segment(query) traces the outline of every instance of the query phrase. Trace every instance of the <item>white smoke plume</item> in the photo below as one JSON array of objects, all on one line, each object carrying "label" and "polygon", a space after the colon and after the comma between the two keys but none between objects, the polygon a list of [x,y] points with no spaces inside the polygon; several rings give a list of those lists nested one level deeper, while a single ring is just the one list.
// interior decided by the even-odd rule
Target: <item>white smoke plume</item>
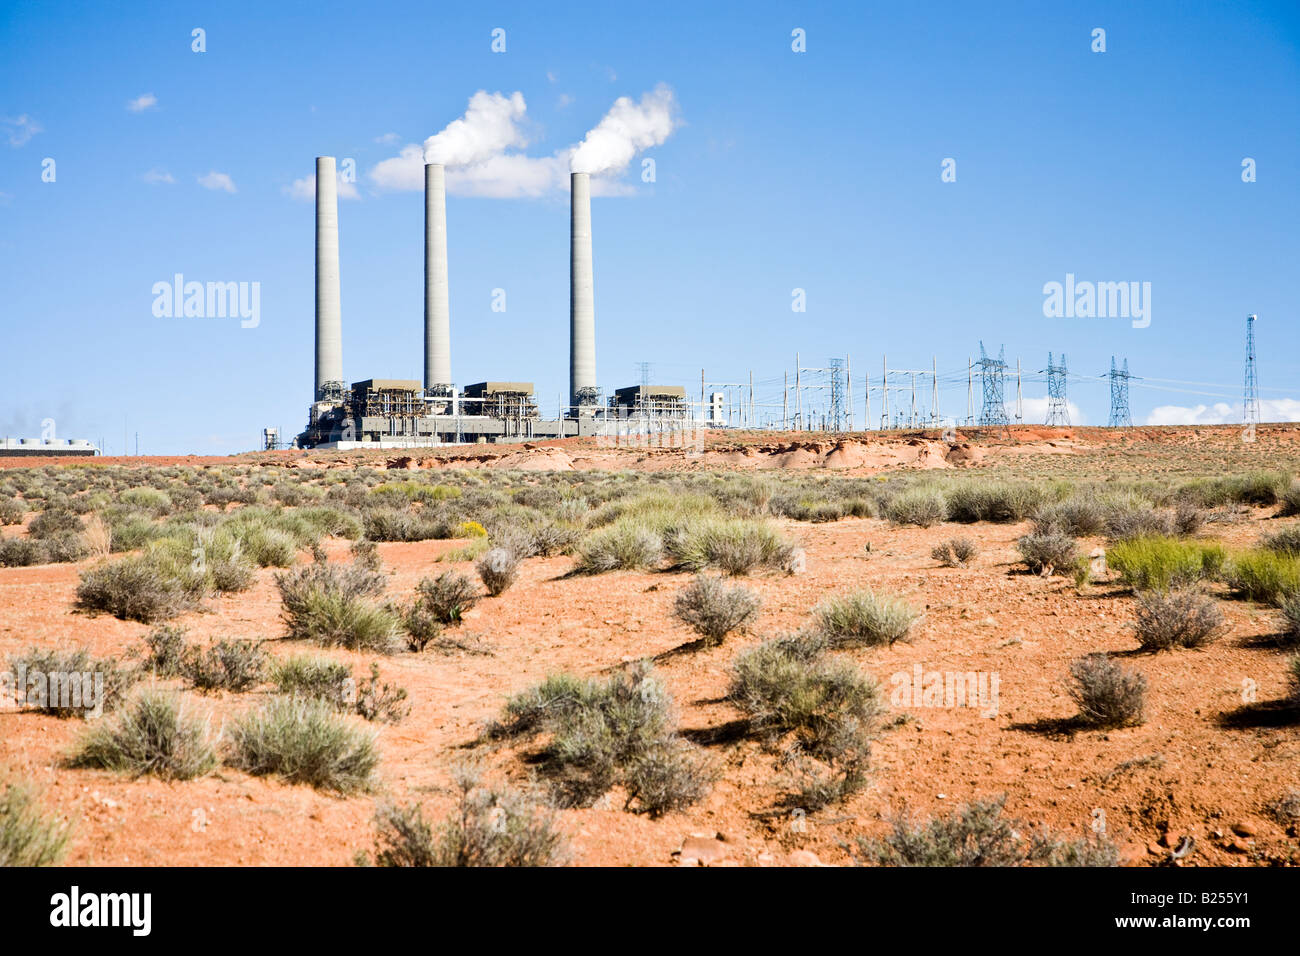
[{"label": "white smoke plume", "polygon": [[518,90],[508,97],[498,92],[490,94],[481,89],[471,97],[464,116],[453,121],[440,132],[426,139],[424,146],[424,162],[444,165],[450,168],[472,165],[500,154],[509,148],[527,146],[527,139],[517,123],[525,116],[526,105],[523,95]]},{"label": "white smoke plume", "polygon": [[663,143],[677,125],[677,106],[672,89],[662,84],[643,96],[638,104],[628,97],[618,98],[607,114],[574,151],[571,158],[570,171],[597,174],[622,171],[638,152]]},{"label": "white smoke plume", "polygon": [[369,171],[370,180],[381,189],[418,191],[424,188],[424,162],[437,162],[447,166],[447,190],[451,194],[492,198],[537,198],[564,192],[568,187],[570,170],[593,173],[592,195],[628,195],[635,190],[613,179],[639,151],[662,143],[679,123],[672,89],[662,85],[642,97],[639,104],[626,97],[618,99],[597,126],[588,133],[581,144],[560,149],[548,156],[529,156],[516,150],[527,143],[523,128],[527,108],[522,93],[505,94],[480,91],[471,97],[466,113],[420,145],[405,145],[396,156],[379,162]]}]

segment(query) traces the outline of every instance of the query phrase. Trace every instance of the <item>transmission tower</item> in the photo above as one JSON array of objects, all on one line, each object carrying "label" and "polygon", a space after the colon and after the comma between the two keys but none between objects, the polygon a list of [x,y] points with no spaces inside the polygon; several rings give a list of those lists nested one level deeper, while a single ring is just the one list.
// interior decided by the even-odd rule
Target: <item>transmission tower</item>
[{"label": "transmission tower", "polygon": [[832,358],[829,361],[830,383],[830,403],[829,416],[832,430],[838,433],[841,429],[843,420],[843,367],[844,363],[842,359]]},{"label": "transmission tower", "polygon": [[1246,321],[1246,357],[1244,391],[1243,424],[1249,425],[1259,425],[1260,413],[1256,361],[1255,339],[1253,327],[1258,315],[1249,314]]},{"label": "transmission tower", "polygon": [[1063,353],[1059,367],[1054,364],[1052,355],[1049,351],[1049,364],[1045,371],[1048,377],[1048,394],[1049,404],[1046,422],[1048,426],[1057,425],[1069,426],[1070,422],[1068,409],[1066,385],[1067,381],[1067,364],[1066,357]]},{"label": "transmission tower", "polygon": [[1132,427],[1132,422],[1129,401],[1129,380],[1134,377],[1129,374],[1127,359],[1124,360],[1122,371],[1117,370],[1113,355],[1109,374],[1111,397],[1111,403],[1108,427]]},{"label": "transmission tower", "polygon": [[1009,424],[1005,403],[1005,372],[1008,366],[1004,359],[1005,348],[1003,347],[997,359],[993,359],[988,356],[981,340],[980,346],[981,358],[979,363],[983,392],[983,403],[981,409],[979,422],[980,426]]}]

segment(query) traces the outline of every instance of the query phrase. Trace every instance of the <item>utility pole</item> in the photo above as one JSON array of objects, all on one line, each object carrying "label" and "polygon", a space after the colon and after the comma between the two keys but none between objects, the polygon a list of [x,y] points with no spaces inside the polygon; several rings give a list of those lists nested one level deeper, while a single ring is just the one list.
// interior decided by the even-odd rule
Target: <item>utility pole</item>
[{"label": "utility pole", "polygon": [[968,355],[968,398],[966,423],[968,427],[974,424],[973,401],[973,391],[972,360]]},{"label": "utility pole", "polygon": [[788,418],[788,403],[789,393],[788,370],[783,373],[783,406],[782,427],[783,431],[788,431],[789,427]]},{"label": "utility pole", "polygon": [[882,355],[882,384],[883,398],[882,429],[888,428],[889,410],[889,385],[888,378],[887,361],[886,357]]},{"label": "utility pole", "polygon": [[800,359],[798,351],[796,354],[796,385],[795,389],[796,407],[796,420],[798,429],[803,431],[805,424],[802,417],[801,392]]},{"label": "utility pole", "polygon": [[864,427],[866,430],[870,430],[871,416],[870,396],[869,373],[864,373],[865,414]]},{"label": "utility pole", "polygon": [[845,377],[847,389],[848,429],[850,433],[854,430],[854,405],[852,396],[851,379],[851,365],[849,356],[846,355]]},{"label": "utility pole", "polygon": [[1023,405],[1021,381],[1021,362],[1019,358],[1017,360],[1017,387],[1016,410],[1016,419],[1018,424],[1023,422]]},{"label": "utility pole", "polygon": [[939,402],[939,392],[937,382],[937,356],[932,355],[932,395],[931,418],[935,428],[940,424]]},{"label": "utility pole", "polygon": [[753,371],[749,370],[749,418],[748,427],[752,429],[755,425],[754,418],[754,398]]}]

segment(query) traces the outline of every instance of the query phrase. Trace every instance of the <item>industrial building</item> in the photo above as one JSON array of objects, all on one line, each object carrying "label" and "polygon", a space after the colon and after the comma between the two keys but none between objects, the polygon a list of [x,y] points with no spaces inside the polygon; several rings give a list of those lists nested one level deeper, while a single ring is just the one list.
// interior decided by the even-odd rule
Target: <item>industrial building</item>
[{"label": "industrial building", "polygon": [[0,457],[24,457],[28,456],[45,457],[55,456],[64,457],[89,457],[99,455],[101,450],[89,441],[80,439],[2,438],[0,442]]},{"label": "industrial building", "polygon": [[335,158],[316,158],[315,369],[313,398],[306,429],[293,441],[297,447],[358,448],[398,448],[474,442],[505,442],[609,434],[614,421],[624,430],[628,419],[685,420],[691,416],[684,388],[637,386],[618,389],[605,405],[596,378],[594,292],[589,174],[571,173],[570,262],[570,349],[569,406],[555,419],[542,419],[531,382],[485,381],[457,388],[451,371],[445,168],[438,164],[425,164],[424,381],[378,378],[349,382],[343,377],[337,186]]}]

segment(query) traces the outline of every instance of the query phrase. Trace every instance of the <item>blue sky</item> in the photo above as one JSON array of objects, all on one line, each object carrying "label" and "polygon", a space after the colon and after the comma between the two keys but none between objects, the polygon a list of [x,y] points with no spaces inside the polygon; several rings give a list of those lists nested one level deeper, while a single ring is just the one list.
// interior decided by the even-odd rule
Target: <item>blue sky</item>
[{"label": "blue sky", "polygon": [[[943,414],[965,417],[965,363],[982,341],[1024,365],[1028,421],[1041,413],[1047,352],[1067,353],[1072,373],[1100,375],[1114,354],[1130,361],[1134,421],[1239,417],[1246,312],[1256,312],[1265,418],[1300,417],[1300,329],[1295,312],[1300,240],[1300,11],[1287,3],[527,4],[7,4],[0,11],[0,312],[7,358],[0,396],[0,433],[33,436],[53,417],[61,437],[103,438],[119,454],[125,429],[145,453],[219,454],[253,448],[264,424],[297,433],[312,395],[313,204],[291,194],[322,154],[355,159],[357,199],[340,201],[344,377],[421,376],[423,203],[419,192],[382,187],[369,171],[460,117],[477,90],[524,96],[525,157],[550,157],[581,141],[621,95],[637,99],[665,83],[675,98],[677,126],[610,181],[626,194],[593,200],[599,382],[606,391],[639,381],[636,362],[650,361],[655,382],[744,381],[753,370],[759,404],[780,405],[782,374],[849,354],[859,424],[864,373],[939,365]],[[568,197],[562,187],[527,197],[448,196],[453,375],[461,385],[485,379],[534,380],[543,409],[552,411],[568,381]],[[1127,318],[1045,318],[1043,286],[1070,273],[1080,281],[1151,283],[1150,326],[1135,329]],[[154,317],[152,285],[179,272],[188,280],[260,283],[260,320]],[[1071,379],[1069,397],[1086,423],[1105,423],[1109,394],[1105,382]],[[206,31],[206,53],[191,52],[193,28]],[[655,159],[655,182],[641,182],[641,159]],[[956,160],[956,182],[941,182],[943,159]],[[791,312],[793,289],[806,290],[806,312]],[[506,52],[492,52],[492,29],[505,29]],[[791,50],[793,29],[806,30],[806,53]],[[506,312],[492,312],[493,289],[506,290]],[[1256,161],[1257,181],[1241,181],[1245,157]],[[1106,52],[1091,51],[1096,27],[1106,30]],[[55,181],[42,182],[44,160],[55,160]]]}]

